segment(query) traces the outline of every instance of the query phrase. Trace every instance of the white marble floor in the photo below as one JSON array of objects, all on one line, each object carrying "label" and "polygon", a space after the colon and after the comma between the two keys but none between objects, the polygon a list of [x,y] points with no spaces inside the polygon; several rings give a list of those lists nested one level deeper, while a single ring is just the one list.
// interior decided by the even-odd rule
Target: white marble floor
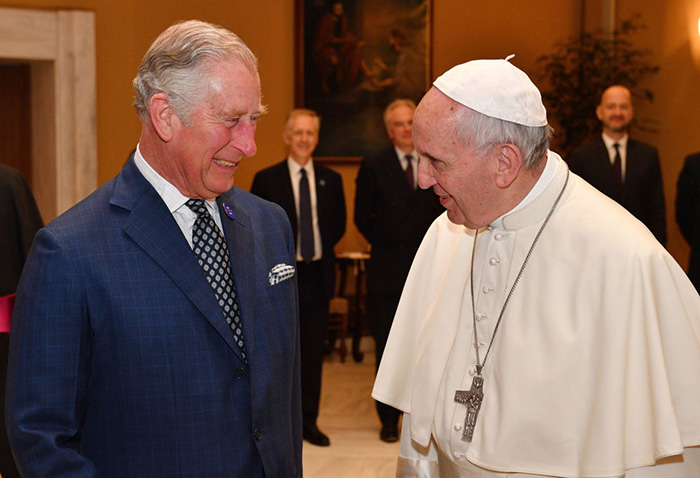
[{"label": "white marble floor", "polygon": [[303,454],[304,477],[309,478],[385,478],[394,477],[399,447],[399,443],[387,444],[379,439],[380,426],[374,403],[370,395],[374,379],[375,360],[373,351],[374,345],[371,337],[363,337],[360,348],[364,353],[364,361],[356,364],[349,353],[345,363],[341,363],[336,352],[326,357],[323,373],[322,393],[318,423],[319,428],[330,437],[331,447],[317,447],[304,441]]}]

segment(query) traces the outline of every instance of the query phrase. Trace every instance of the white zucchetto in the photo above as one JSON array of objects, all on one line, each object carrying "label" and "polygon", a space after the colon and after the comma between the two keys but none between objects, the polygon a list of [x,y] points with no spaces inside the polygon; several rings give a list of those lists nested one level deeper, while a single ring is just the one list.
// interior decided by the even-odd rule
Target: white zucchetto
[{"label": "white zucchetto", "polygon": [[546,110],[543,104],[540,92],[527,75],[508,61],[515,55],[511,55],[504,60],[476,60],[461,64],[452,68],[435,80],[434,86],[447,96],[463,105],[488,116],[531,127],[547,126]]}]

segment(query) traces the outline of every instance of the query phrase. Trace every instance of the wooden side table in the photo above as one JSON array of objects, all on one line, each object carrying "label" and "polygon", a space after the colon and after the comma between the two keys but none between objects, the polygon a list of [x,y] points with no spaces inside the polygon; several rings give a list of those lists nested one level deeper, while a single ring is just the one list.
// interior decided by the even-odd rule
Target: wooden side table
[{"label": "wooden side table", "polygon": [[353,296],[347,292],[347,288],[350,272],[355,282],[354,304],[349,315],[349,329],[352,335],[352,354],[355,362],[362,362],[364,355],[360,350],[360,342],[364,331],[366,327],[365,300],[366,261],[370,259],[370,254],[363,252],[344,252],[336,255],[336,260],[340,273],[338,292],[338,296],[344,297],[349,299]]}]

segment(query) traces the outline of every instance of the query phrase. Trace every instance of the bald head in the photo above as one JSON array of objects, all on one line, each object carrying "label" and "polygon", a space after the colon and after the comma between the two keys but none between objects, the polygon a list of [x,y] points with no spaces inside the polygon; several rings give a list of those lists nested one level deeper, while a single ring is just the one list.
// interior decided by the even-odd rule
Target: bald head
[{"label": "bald head", "polygon": [[602,94],[600,103],[596,110],[596,114],[602,125],[603,133],[618,141],[627,134],[633,118],[633,110],[631,93],[629,89],[621,85],[613,85],[606,89]]}]

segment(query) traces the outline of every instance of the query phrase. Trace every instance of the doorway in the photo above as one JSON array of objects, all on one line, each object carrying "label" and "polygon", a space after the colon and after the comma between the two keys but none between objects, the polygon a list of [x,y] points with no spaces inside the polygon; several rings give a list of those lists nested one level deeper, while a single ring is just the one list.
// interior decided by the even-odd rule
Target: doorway
[{"label": "doorway", "polygon": [[96,189],[97,175],[96,91],[94,12],[71,10],[50,11],[0,7],[0,68],[5,68],[2,81],[15,82],[11,95],[19,97],[8,100],[13,104],[14,113],[8,113],[10,123],[17,122],[18,134],[10,153],[18,164],[12,166],[26,173],[44,221],[48,222]]}]

